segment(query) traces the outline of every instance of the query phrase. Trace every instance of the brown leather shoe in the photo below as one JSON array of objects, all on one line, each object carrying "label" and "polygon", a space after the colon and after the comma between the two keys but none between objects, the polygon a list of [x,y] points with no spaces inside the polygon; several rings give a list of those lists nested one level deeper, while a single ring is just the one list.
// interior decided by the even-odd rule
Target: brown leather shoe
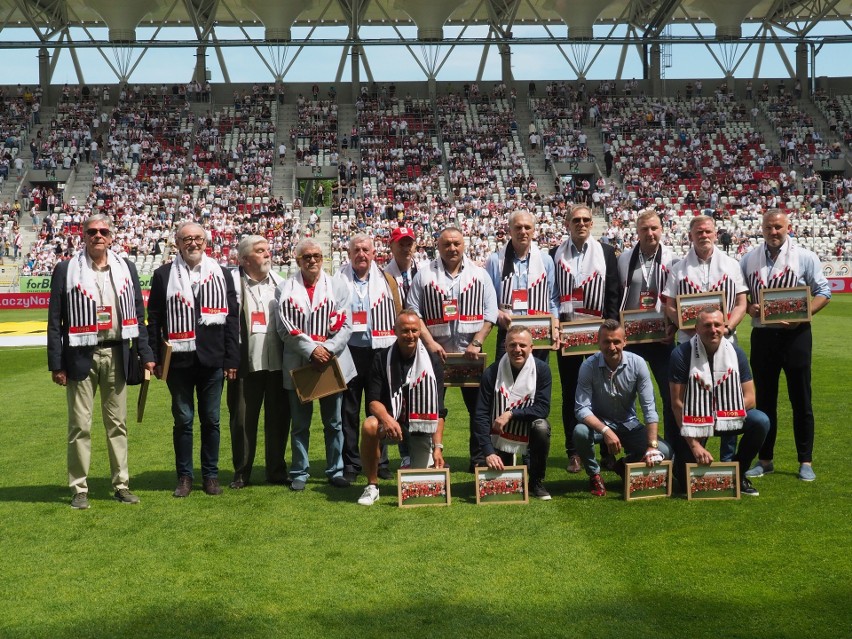
[{"label": "brown leather shoe", "polygon": [[191,493],[192,489],[192,478],[188,476],[184,475],[179,477],[177,486],[173,494],[174,497],[179,498],[185,498]]},{"label": "brown leather shoe", "polygon": [[216,495],[220,495],[222,492],[219,482],[217,478],[205,478],[203,481],[203,489],[206,494],[215,496]]}]

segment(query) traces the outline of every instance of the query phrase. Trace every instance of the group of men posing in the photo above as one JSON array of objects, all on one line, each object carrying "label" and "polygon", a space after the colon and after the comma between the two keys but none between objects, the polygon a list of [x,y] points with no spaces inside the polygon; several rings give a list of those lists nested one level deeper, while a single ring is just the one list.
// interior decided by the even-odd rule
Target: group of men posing
[{"label": "group of men posing", "polygon": [[[519,456],[529,468],[531,496],[550,500],[544,481],[550,443],[551,376],[548,349],[534,349],[531,333],[513,318],[532,314],[551,318],[560,380],[568,473],[587,472],[591,494],[605,495],[600,464],[623,474],[623,463],[643,461],[650,466],[675,457],[675,479],[683,488],[685,462],[712,463],[707,437],[721,436],[720,459],[740,463],[742,493],[758,495],[749,479],[773,472],[779,376],[786,373],[801,480],[815,480],[812,462],[814,419],[811,404],[811,323],[760,325],[760,289],[808,285],[816,314],[832,297],[816,255],[794,243],[786,213],[773,209],[763,217],[764,242],[737,263],[716,247],[715,220],[701,215],[690,220],[691,250],[679,261],[660,241],[663,226],[657,213],[648,209],[637,216],[638,245],[620,255],[592,236],[592,211],[578,204],[565,219],[569,238],[549,252],[535,244],[535,218],[525,210],[512,213],[508,221],[510,240],[481,267],[465,256],[464,236],[457,228],[440,232],[434,260],[414,263],[415,235],[402,226],[391,233],[391,261],[379,268],[371,237],[357,234],[350,242],[349,261],[333,276],[323,271],[323,248],[312,239],[303,239],[294,250],[299,270],[285,281],[272,271],[269,244],[262,236],[247,236],[239,242],[240,269],[231,274],[205,254],[206,232],[198,223],[183,223],[176,232],[177,256],[154,273],[146,323],[135,266],[109,250],[114,229],[108,217],[94,214],[83,225],[85,248],[54,271],[49,317],[48,359],[54,382],[66,386],[69,410],[68,465],[73,508],[87,508],[91,421],[95,390],[100,388],[116,500],[137,503],[127,484],[126,378],[134,340],[143,365],[160,378],[168,343],[171,353],[167,382],[172,402],[177,497],[187,497],[193,489],[193,427],[196,397],[200,424],[202,488],[209,495],[219,495],[219,404],[226,378],[234,472],[230,488],[242,489],[251,482],[261,408],[264,412],[266,481],[302,492],[309,477],[309,443],[313,401],[301,402],[290,371],[311,365],[321,372],[335,360],[347,385],[344,391],[318,399],[325,443],[325,477],[333,487],[349,487],[362,472],[368,483],[358,503],[369,506],[379,499],[378,478],[391,479],[386,444],[399,443],[402,467],[444,467],[444,363],[448,355],[476,360],[491,329],[497,325],[497,353],[477,387],[460,388],[468,414],[470,467],[501,469]],[[642,309],[665,313],[668,323],[666,341],[628,346],[619,311]],[[589,357],[561,354],[557,323],[599,317],[598,352]],[[677,295],[723,290],[728,309],[702,308],[694,331],[677,331]],[[747,313],[752,317],[751,364],[736,343],[736,329]],[[662,398],[663,436],[660,440],[652,373]],[[284,462],[288,436],[291,441],[291,464]],[[594,447],[598,442],[604,451],[599,464]],[[635,412],[638,397],[643,420]]]}]

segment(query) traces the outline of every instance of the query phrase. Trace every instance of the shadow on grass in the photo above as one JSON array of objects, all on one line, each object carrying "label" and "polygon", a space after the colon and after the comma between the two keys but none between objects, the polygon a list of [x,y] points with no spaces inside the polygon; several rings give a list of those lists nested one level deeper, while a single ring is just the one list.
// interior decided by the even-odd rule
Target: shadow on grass
[{"label": "shadow on grass", "polygon": [[[383,604],[338,607],[332,600],[328,605],[309,597],[302,605],[286,601],[257,610],[219,596],[206,604],[179,596],[171,603],[127,606],[123,615],[88,610],[84,619],[53,618],[15,628],[1,626],[4,638],[47,637],[58,639],[161,637],[268,637],[288,634],[296,627],[300,638],[358,637],[362,638],[439,636],[443,639],[462,638],[593,636],[600,639],[631,637],[728,637],[773,636],[777,637],[812,636],[837,636],[828,629],[840,629],[849,590],[826,591],[796,601],[797,609],[827,612],[810,618],[791,616],[789,597],[782,596],[762,601],[758,608],[746,594],[732,591],[724,599],[691,614],[683,612],[696,606],[693,598],[658,589],[653,591],[638,588],[616,606],[605,598],[600,600],[572,597],[555,602],[515,600],[510,610],[496,603],[450,601],[437,592],[415,593],[400,591],[390,594]],[[393,611],[392,620],[388,618],[388,609]]]}]

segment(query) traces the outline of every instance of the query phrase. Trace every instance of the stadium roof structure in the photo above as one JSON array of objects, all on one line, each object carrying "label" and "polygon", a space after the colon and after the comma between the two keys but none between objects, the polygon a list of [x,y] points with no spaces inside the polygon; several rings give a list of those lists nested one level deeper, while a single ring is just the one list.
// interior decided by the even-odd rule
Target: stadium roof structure
[{"label": "stadium roof structure", "polygon": [[[780,46],[793,43],[812,58],[827,43],[852,43],[852,0],[0,0],[0,48],[94,48],[213,47],[224,64],[221,50],[231,46],[344,47],[343,57],[363,54],[365,47],[403,45],[417,58],[416,46],[423,49],[418,62],[427,78],[434,79],[442,64],[434,49],[437,45],[495,47],[503,53],[518,45],[556,45],[579,77],[585,77],[590,55],[571,54],[570,45],[578,44],[646,49],[646,58],[655,47],[683,44],[721,45],[736,43],[756,47],[777,46],[792,77],[801,76],[799,59],[795,71]],[[742,58],[713,55],[725,75],[732,75]],[[168,37],[173,28],[192,28],[195,39]],[[120,80],[128,79],[129,64],[119,63],[116,74]],[[273,77],[280,79],[286,71],[282,65],[269,66]],[[149,38],[136,38],[140,26],[154,33]],[[304,36],[294,37],[293,28],[303,28]],[[511,66],[504,63],[504,77],[511,74]],[[743,24],[753,25],[744,36]],[[673,36],[672,27],[684,26]]]}]

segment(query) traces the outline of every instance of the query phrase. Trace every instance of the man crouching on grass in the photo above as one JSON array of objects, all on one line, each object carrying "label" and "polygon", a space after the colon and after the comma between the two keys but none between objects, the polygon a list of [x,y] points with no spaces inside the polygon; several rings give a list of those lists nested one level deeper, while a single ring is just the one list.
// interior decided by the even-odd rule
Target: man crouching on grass
[{"label": "man crouching on grass", "polygon": [[395,326],[396,344],[376,352],[366,390],[366,399],[370,416],[362,423],[360,451],[363,471],[369,482],[358,501],[360,505],[370,506],[379,500],[378,475],[378,464],[381,442],[400,443],[407,432],[410,450],[412,468],[428,468],[432,458],[435,468],[444,468],[442,437],[446,412],[441,391],[443,384],[443,367],[438,356],[429,352],[421,340],[421,321],[416,312],[407,308],[398,315]]}]

